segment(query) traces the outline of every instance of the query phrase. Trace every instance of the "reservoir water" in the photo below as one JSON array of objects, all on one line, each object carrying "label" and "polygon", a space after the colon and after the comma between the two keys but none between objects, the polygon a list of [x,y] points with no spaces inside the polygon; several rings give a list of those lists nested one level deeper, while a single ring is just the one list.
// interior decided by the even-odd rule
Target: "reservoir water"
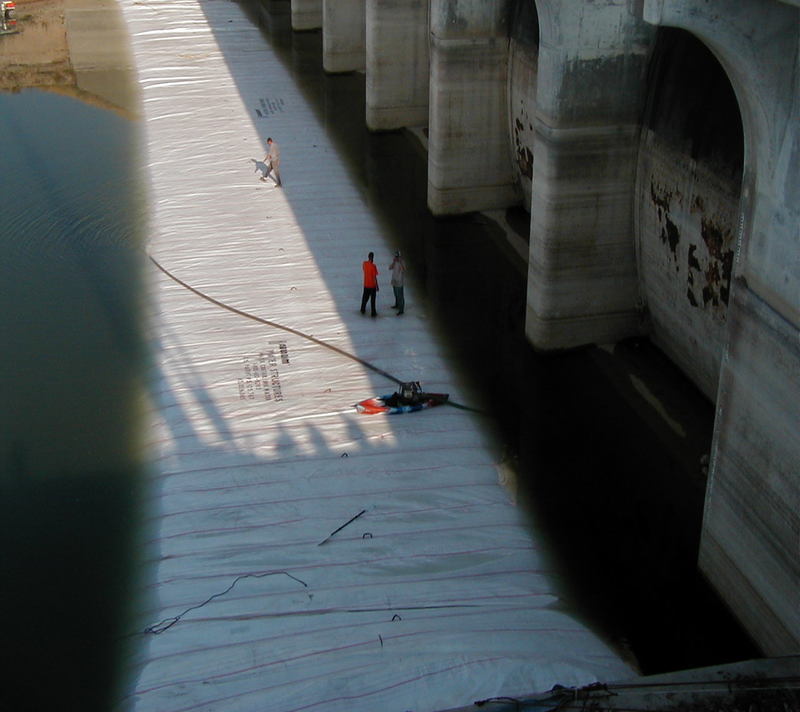
[{"label": "reservoir water", "polygon": [[[646,340],[548,355],[535,353],[524,338],[527,269],[517,247],[527,241],[527,214],[517,209],[503,215],[512,236],[482,214],[434,220],[426,209],[426,157],[420,139],[406,132],[371,134],[364,128],[364,76],[327,76],[322,70],[320,33],[290,33],[287,16],[269,16],[256,1],[243,5],[314,106],[370,204],[404,252],[415,289],[445,335],[454,368],[461,369],[505,452],[511,486],[544,527],[555,555],[553,563],[568,592],[567,605],[649,673],[700,666],[757,656],[756,650],[695,569],[705,482],[704,459],[710,447],[714,408]],[[106,709],[124,653],[129,584],[135,573],[142,456],[138,447],[143,374],[147,361],[139,324],[144,300],[142,261],[147,209],[142,177],[140,127],[131,119],[68,96],[31,90],[0,96],[0,233],[4,249],[0,282],[2,355],[2,554],[4,610],[9,611],[3,665],[36,710],[44,700],[82,699],[85,709]]]},{"label": "reservoir water", "polygon": [[142,458],[138,446],[142,375],[146,358],[140,333],[138,304],[143,298],[140,267],[145,203],[138,175],[138,127],[119,114],[58,93],[26,90],[0,96],[0,237],[3,246],[0,273],[1,408],[0,549],[4,619],[2,670],[13,686],[4,685],[0,700],[15,689],[13,709],[55,709],[59,700],[81,699],[87,709],[106,709],[117,668],[135,556],[132,545]]}]

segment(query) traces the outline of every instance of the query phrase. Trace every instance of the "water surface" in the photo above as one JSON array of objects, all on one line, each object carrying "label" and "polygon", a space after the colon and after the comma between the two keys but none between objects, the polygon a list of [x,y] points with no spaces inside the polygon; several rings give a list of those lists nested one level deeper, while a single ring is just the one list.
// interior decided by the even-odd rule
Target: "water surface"
[{"label": "water surface", "polygon": [[14,681],[14,709],[51,709],[55,699],[64,704],[79,700],[85,709],[105,709],[116,680],[134,559],[132,541],[137,529],[137,501],[142,459],[139,446],[144,350],[140,329],[141,259],[145,207],[137,168],[138,126],[127,118],[57,93],[28,90],[0,96],[0,343],[0,393],[0,548],[2,555],[4,630],[2,670]]}]

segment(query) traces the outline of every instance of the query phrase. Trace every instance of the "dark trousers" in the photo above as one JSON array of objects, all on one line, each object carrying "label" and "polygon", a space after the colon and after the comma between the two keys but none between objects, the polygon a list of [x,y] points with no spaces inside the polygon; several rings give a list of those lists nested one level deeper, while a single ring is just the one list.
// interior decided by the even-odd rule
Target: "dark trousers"
[{"label": "dark trousers", "polygon": [[393,288],[395,299],[395,306],[398,310],[398,314],[404,314],[404,286],[393,286]]},{"label": "dark trousers", "polygon": [[369,299],[370,302],[372,316],[376,316],[376,296],[377,288],[373,287],[364,287],[361,304],[361,314],[365,313],[366,304]]}]

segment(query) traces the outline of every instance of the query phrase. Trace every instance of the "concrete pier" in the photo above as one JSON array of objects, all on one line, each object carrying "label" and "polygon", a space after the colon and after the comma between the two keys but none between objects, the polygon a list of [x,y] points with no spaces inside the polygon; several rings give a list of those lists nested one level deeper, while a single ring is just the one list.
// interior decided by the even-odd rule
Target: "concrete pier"
[{"label": "concrete pier", "polygon": [[539,46],[534,133],[528,308],[526,331],[533,344],[546,348],[566,348],[590,342],[612,342],[638,333],[637,274],[633,243],[634,189],[638,127],[647,42],[651,32],[624,4],[560,3],[539,13],[539,27],[544,39]]},{"label": "concrete pier", "polygon": [[323,31],[323,66],[326,72],[337,73],[364,70],[366,62],[366,0],[324,0],[322,25]]},{"label": "concrete pier", "polygon": [[507,93],[508,2],[478,3],[468,0],[432,0],[431,5],[431,100],[429,124],[428,202],[433,214],[442,215],[509,206],[518,201],[517,189],[513,182],[509,143]]},{"label": "concrete pier", "polygon": [[428,3],[415,0],[367,0],[366,9],[367,80],[366,93],[366,124],[372,130],[388,130],[411,126],[425,126],[428,122],[429,65]]}]

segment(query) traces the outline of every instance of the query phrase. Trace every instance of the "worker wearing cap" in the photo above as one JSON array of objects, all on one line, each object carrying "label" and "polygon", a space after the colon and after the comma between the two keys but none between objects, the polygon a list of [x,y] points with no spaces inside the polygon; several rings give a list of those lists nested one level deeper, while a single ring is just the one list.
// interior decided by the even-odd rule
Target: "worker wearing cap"
[{"label": "worker wearing cap", "polygon": [[394,258],[389,268],[391,272],[391,284],[394,292],[395,302],[392,308],[397,310],[397,316],[404,314],[404,284],[405,266],[399,250],[394,253]]}]

